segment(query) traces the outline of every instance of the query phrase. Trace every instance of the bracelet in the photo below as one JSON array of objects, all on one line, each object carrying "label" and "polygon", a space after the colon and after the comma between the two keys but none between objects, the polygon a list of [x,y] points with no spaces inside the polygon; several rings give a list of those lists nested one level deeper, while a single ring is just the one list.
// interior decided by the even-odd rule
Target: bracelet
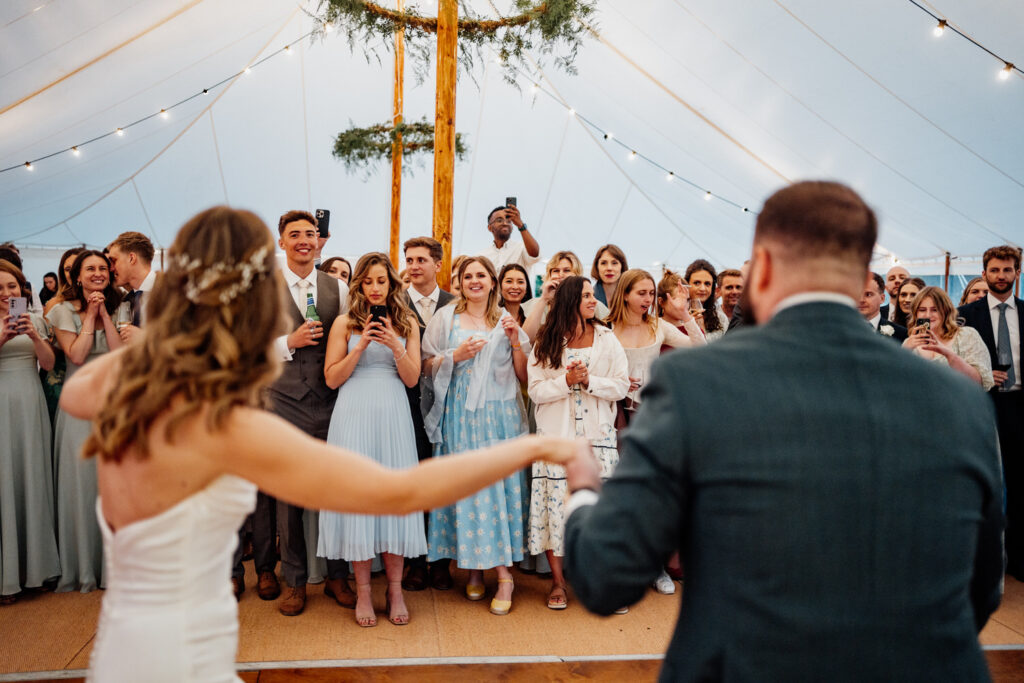
[{"label": "bracelet", "polygon": [[521,344],[516,344],[518,345],[512,345],[512,349],[516,349],[517,350],[521,348]]},{"label": "bracelet", "polygon": [[401,355],[395,358],[396,363],[400,361],[408,354],[408,350],[406,348]]},{"label": "bracelet", "polygon": [[518,229],[521,233],[527,230],[527,224],[525,223],[523,223],[522,227],[519,227]]}]

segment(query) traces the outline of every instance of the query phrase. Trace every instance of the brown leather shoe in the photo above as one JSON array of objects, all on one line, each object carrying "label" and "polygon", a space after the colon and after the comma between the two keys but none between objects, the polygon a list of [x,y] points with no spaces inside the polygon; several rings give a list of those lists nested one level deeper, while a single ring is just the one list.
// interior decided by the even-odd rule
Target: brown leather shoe
[{"label": "brown leather shoe", "polygon": [[287,587],[284,598],[279,606],[279,610],[282,615],[289,616],[296,616],[302,613],[304,609],[306,601],[306,585],[296,587]]},{"label": "brown leather shoe", "polygon": [[281,595],[281,590],[279,582],[275,573],[271,572],[260,572],[258,578],[257,592],[259,597],[263,600],[267,601],[276,599]]},{"label": "brown leather shoe", "polygon": [[401,585],[404,591],[421,591],[426,589],[429,585],[427,568],[422,565],[415,565],[410,567],[406,575],[403,579]]},{"label": "brown leather shoe", "polygon": [[234,577],[231,578],[233,593],[237,601],[239,601],[245,589],[244,580]]},{"label": "brown leather shoe", "polygon": [[324,589],[324,594],[335,599],[340,606],[350,609],[355,608],[357,596],[348,583],[347,579],[326,579]]},{"label": "brown leather shoe", "polygon": [[439,590],[450,590],[453,586],[453,581],[450,572],[449,566],[450,562],[447,560],[442,560],[431,564],[429,572],[430,578],[430,582],[433,588]]}]

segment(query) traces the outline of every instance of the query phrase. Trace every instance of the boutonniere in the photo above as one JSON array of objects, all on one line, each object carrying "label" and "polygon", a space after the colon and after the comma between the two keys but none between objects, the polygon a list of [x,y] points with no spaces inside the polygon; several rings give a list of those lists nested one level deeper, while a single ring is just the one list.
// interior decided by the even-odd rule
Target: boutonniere
[{"label": "boutonniere", "polygon": [[882,335],[890,337],[894,335],[894,328],[890,325],[883,325],[879,327],[879,331]]}]

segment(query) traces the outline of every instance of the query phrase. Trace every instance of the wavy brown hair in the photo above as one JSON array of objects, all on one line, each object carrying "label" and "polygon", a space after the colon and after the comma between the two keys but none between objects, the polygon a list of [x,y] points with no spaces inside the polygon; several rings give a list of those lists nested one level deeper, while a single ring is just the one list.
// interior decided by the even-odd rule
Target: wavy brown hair
[{"label": "wavy brown hair", "polygon": [[104,306],[108,314],[113,315],[123,299],[121,292],[114,285],[108,257],[103,252],[96,250],[83,250],[76,258],[69,275],[70,279],[68,294],[64,296],[63,301],[77,303],[79,312],[86,311],[88,304],[84,289],[79,280],[86,260],[94,257],[102,259],[108,269],[108,282],[102,293],[104,297]]},{"label": "wavy brown hair", "polygon": [[[652,275],[643,269],[631,269],[622,273],[612,299],[609,303],[609,314],[606,322],[614,328],[621,324],[625,324],[627,308],[625,297],[641,282],[648,280],[655,286],[655,281]],[[658,316],[646,310],[642,315],[642,321],[647,324],[649,331],[653,334],[657,334],[658,324]]]},{"label": "wavy brown hair", "polygon": [[385,302],[392,327],[399,336],[407,338],[411,331],[410,321],[414,314],[406,302],[403,285],[388,256],[379,252],[370,252],[360,258],[352,275],[352,284],[349,290],[348,327],[350,331],[361,331],[370,321],[370,305],[362,289],[362,282],[368,275],[370,268],[379,265],[385,268],[389,284],[389,288]]},{"label": "wavy brown hair", "polygon": [[605,324],[595,317],[585,321],[579,311],[585,286],[590,281],[582,276],[569,276],[561,282],[555,292],[547,317],[538,332],[533,350],[537,366],[558,369],[562,366],[562,352],[580,329],[588,325],[594,327]]},{"label": "wavy brown hair", "polygon": [[468,304],[461,286],[464,273],[469,264],[478,263],[485,269],[492,281],[492,288],[488,295],[485,319],[488,325],[492,328],[501,319],[501,313],[498,302],[500,297],[500,284],[494,266],[488,258],[481,256],[470,256],[463,259],[459,265],[458,271],[459,293],[455,303],[455,314],[465,312]]},{"label": "wavy brown hair", "polygon": [[918,311],[924,299],[931,298],[935,305],[941,318],[941,330],[932,330],[942,341],[948,341],[954,337],[961,327],[957,310],[944,290],[935,286],[926,286],[917,293],[911,303],[908,319],[908,323],[916,322]]},{"label": "wavy brown hair", "polygon": [[141,460],[149,456],[149,429],[158,418],[169,415],[163,435],[172,443],[178,427],[207,408],[206,424],[210,432],[222,427],[234,407],[264,405],[264,389],[276,378],[280,366],[272,350],[273,339],[285,330],[282,313],[283,281],[275,275],[274,245],[269,228],[254,213],[218,206],[197,214],[182,227],[168,253],[169,266],[147,297],[147,323],[142,341],[126,347],[111,393],[97,416],[84,447],[84,457],[96,456],[119,463],[130,447]]}]

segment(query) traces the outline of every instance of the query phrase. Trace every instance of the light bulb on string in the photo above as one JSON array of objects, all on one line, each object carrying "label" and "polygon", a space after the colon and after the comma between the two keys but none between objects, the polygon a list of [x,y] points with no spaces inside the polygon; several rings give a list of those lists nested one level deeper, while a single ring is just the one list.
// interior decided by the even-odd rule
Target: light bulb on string
[{"label": "light bulb on string", "polygon": [[248,66],[246,66],[244,70],[245,75],[246,74],[250,74],[251,72],[251,68]]},{"label": "light bulb on string", "polygon": [[125,134],[124,130],[121,128],[117,128],[116,130],[116,134],[121,137],[123,137]]},{"label": "light bulb on string", "polygon": [[160,114],[161,118],[165,119],[165,120],[169,118],[169,114],[166,109],[161,109]]},{"label": "light bulb on string", "polygon": [[539,84],[535,82],[534,81],[531,85],[531,93],[535,93],[537,92],[539,88]]},{"label": "light bulb on string", "polygon": [[674,172],[669,171],[666,177],[666,181],[671,182],[674,178]]},{"label": "light bulb on string", "polygon": [[940,37],[944,34],[947,24],[946,20],[939,20],[938,24],[933,30],[933,35],[936,37]]},{"label": "light bulb on string", "polygon": [[711,200],[713,196],[711,192],[710,191],[706,191],[704,197],[705,201],[709,201]]},{"label": "light bulb on string", "polygon": [[573,108],[569,108],[568,113],[570,117],[574,117],[576,114],[576,110]]},{"label": "light bulb on string", "polygon": [[78,146],[73,146],[70,151],[71,151],[74,156],[78,157],[81,155],[81,151]]},{"label": "light bulb on string", "polygon": [[34,167],[32,163],[28,161],[26,161],[24,165],[27,171],[34,171]]},{"label": "light bulb on string", "polygon": [[1005,61],[1005,66],[999,71],[999,77],[1002,81],[1008,79],[1012,72],[1014,68],[1013,64]]},{"label": "light bulb on string", "polygon": [[604,135],[604,139],[609,140],[615,139],[614,138],[614,133],[610,132],[606,132]]},{"label": "light bulb on string", "polygon": [[637,157],[637,153],[635,151],[631,151],[629,155],[628,156],[628,160],[631,161],[635,161]]},{"label": "light bulb on string", "polygon": [[334,25],[329,22],[325,22],[323,26],[323,29],[325,33],[329,33],[333,31],[333,26]]},{"label": "light bulb on string", "polygon": [[284,52],[289,55],[291,55],[291,47],[290,45],[286,45],[284,48]]}]

